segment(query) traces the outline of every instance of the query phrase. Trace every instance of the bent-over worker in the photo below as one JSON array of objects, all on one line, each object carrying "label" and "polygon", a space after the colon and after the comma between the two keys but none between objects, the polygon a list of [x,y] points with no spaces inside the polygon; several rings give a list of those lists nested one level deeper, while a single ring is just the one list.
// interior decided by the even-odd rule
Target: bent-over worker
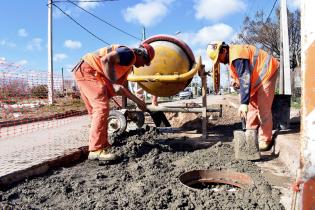
[{"label": "bent-over worker", "polygon": [[208,45],[207,50],[208,57],[213,61],[215,68],[219,68],[219,63],[228,64],[230,71],[232,77],[240,88],[240,92],[241,104],[238,110],[239,116],[246,118],[246,128],[256,129],[258,128],[259,149],[262,151],[270,149],[273,144],[272,139],[272,114],[271,109],[275,91],[275,85],[277,77],[277,71],[279,68],[279,63],[277,59],[263,50],[251,45],[229,45],[221,41],[217,41]]},{"label": "bent-over worker", "polygon": [[107,127],[108,129],[107,120],[110,108],[109,105],[109,99],[116,95],[123,95],[136,103],[141,110],[146,111],[147,109],[145,103],[130,92],[124,85],[127,80],[128,75],[134,66],[139,67],[146,65],[150,65],[151,61],[154,57],[155,53],[153,48],[150,44],[143,43],[137,48],[131,48],[119,45],[113,45],[99,49],[95,52],[86,54],[77,65],[73,69],[75,79],[80,90],[81,96],[84,101],[86,107],[91,118],[91,125],[89,137],[89,154],[88,159],[97,160],[113,160],[117,158],[116,154],[109,153],[108,149],[110,146],[108,140]]}]

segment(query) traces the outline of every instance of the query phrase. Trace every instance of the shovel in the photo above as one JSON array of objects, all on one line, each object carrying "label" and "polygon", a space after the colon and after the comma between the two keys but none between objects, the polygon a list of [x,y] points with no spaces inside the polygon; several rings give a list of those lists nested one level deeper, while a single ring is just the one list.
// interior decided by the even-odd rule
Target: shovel
[{"label": "shovel", "polygon": [[148,112],[153,120],[153,121],[157,128],[158,127],[171,127],[171,126],[165,115],[162,111],[152,111],[148,110]]},{"label": "shovel", "polygon": [[245,118],[242,118],[242,130],[237,130],[233,132],[234,136],[233,143],[234,143],[235,157],[236,159],[249,160],[258,160],[260,159],[260,155],[258,143],[257,130],[255,129],[246,129],[246,123]]}]

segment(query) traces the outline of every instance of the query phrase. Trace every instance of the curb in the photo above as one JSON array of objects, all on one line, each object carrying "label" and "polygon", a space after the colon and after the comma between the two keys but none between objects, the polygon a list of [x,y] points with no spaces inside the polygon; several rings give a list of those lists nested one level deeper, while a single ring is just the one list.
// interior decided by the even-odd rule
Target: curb
[{"label": "curb", "polygon": [[2,189],[20,181],[25,180],[23,179],[41,175],[52,169],[53,169],[71,164],[72,164],[87,157],[88,151],[88,146],[84,146],[76,149],[73,149],[65,151],[64,154],[55,158],[50,159],[44,162],[25,169],[17,171],[14,172],[0,177],[0,189]]},{"label": "curb", "polygon": [[86,110],[82,111],[75,111],[71,110],[73,111],[67,111],[64,113],[57,113],[52,115],[41,117],[24,118],[16,120],[12,120],[2,121],[0,123],[0,127],[7,127],[20,125],[30,123],[38,122],[43,121],[47,121],[57,119],[62,119],[66,118],[70,116],[70,117],[86,115],[87,113],[87,111]]}]

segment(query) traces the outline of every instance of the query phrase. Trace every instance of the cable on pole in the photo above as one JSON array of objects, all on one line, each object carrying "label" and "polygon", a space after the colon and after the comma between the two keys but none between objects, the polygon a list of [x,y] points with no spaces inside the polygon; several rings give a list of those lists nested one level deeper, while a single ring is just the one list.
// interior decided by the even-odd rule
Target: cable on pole
[{"label": "cable on pole", "polygon": [[123,33],[140,41],[142,41],[141,39],[121,29],[115,26],[109,22],[104,20],[90,12],[85,9],[74,3],[74,1],[69,0],[65,0],[68,2],[74,5],[84,11],[91,15],[102,22],[103,22],[113,28],[114,28],[119,31]]},{"label": "cable on pole", "polygon": [[275,0],[271,10],[266,20],[266,23],[270,17],[271,14],[274,9],[275,6],[278,0]]},{"label": "cable on pole", "polygon": [[59,9],[59,10],[73,21],[82,28],[90,34],[102,42],[108,45],[109,45],[111,44],[107,42],[102,39],[93,33],[85,27],[78,22],[68,14],[61,9],[60,7],[53,3],[52,4],[52,5]]},{"label": "cable on pole", "polygon": [[[119,1],[117,0],[82,0],[80,1],[72,1],[75,2],[104,2],[115,1]],[[53,2],[59,2],[57,3],[62,2],[67,2],[67,0],[57,0]]]}]

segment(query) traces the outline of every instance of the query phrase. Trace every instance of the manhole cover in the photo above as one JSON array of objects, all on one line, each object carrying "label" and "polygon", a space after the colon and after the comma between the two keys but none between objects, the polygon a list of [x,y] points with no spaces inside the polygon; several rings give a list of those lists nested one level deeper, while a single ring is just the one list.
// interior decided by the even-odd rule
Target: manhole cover
[{"label": "manhole cover", "polygon": [[240,188],[245,188],[255,184],[250,176],[244,173],[237,172],[230,170],[224,170],[220,171],[214,170],[194,170],[181,174],[179,178],[180,182],[189,188],[202,190],[203,189],[208,189],[214,191],[228,191],[233,192]]}]

